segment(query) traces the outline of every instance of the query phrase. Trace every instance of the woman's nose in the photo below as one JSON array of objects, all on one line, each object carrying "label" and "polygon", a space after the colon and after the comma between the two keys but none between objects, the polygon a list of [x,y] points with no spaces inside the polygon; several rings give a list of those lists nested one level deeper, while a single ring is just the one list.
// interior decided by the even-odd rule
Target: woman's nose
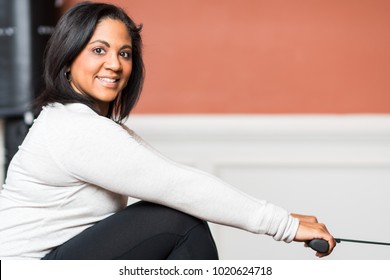
[{"label": "woman's nose", "polygon": [[111,55],[107,55],[106,58],[105,65],[104,65],[106,69],[109,69],[113,71],[121,71],[122,67],[122,66],[119,56],[115,54],[109,54]]}]

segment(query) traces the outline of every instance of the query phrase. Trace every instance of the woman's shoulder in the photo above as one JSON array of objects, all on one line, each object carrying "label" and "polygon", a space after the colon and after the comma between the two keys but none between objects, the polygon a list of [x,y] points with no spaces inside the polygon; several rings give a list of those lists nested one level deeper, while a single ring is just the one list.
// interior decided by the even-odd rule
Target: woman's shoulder
[{"label": "woman's shoulder", "polygon": [[57,103],[47,105],[43,108],[37,120],[44,123],[47,135],[56,136],[60,136],[66,134],[83,134],[83,132],[96,133],[116,128],[120,126],[108,118],[101,116],[88,106],[80,103],[63,104]]},{"label": "woman's shoulder", "polygon": [[46,121],[56,122],[57,124],[64,123],[68,123],[75,126],[82,125],[89,122],[98,122],[111,123],[116,124],[108,118],[98,115],[93,109],[86,105],[81,103],[75,103],[65,104],[57,103],[53,103],[43,107],[41,113]]},{"label": "woman's shoulder", "polygon": [[57,103],[50,103],[42,108],[42,110],[41,114],[49,114],[52,116],[58,116],[60,117],[64,115],[70,117],[90,115],[97,115],[97,114],[93,109],[86,105],[81,103],[71,103],[67,104]]},{"label": "woman's shoulder", "polygon": [[64,104],[54,103],[44,107],[41,113],[42,115],[42,120],[45,124],[47,133],[61,135],[68,133],[75,134],[84,134],[85,132],[89,134],[102,134],[112,132],[116,130],[124,131],[121,126],[112,120],[99,114],[87,105],[79,103]]}]

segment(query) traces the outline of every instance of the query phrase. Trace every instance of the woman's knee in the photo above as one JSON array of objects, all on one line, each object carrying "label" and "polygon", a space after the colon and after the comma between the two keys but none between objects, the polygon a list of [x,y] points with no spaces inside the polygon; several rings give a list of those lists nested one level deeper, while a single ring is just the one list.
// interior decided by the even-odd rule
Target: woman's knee
[{"label": "woman's knee", "polygon": [[154,204],[149,204],[145,206],[152,208],[152,212],[157,212],[158,222],[165,225],[169,228],[168,231],[174,234],[178,237],[175,247],[168,258],[173,259],[218,259],[218,251],[211,232],[207,222],[174,209]]},{"label": "woman's knee", "polygon": [[186,235],[188,231],[189,231],[196,226],[201,224],[205,224],[205,222],[197,218],[177,210],[164,206],[157,204],[142,201],[128,207],[132,208],[132,212],[135,211],[140,211],[144,214],[142,216],[148,221],[153,224],[160,228],[165,228],[169,231],[173,232],[180,235]]},{"label": "woman's knee", "polygon": [[218,251],[215,243],[209,228],[207,222],[201,220],[200,223],[191,228],[186,234],[182,236],[169,256],[168,259],[177,259],[200,260],[218,260]]}]

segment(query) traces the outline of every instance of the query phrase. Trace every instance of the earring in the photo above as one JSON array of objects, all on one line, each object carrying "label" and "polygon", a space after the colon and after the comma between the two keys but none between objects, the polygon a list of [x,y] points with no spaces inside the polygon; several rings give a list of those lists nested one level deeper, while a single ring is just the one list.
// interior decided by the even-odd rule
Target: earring
[{"label": "earring", "polygon": [[70,82],[71,82],[70,71],[66,71],[65,73],[64,71],[64,75],[66,79]]}]

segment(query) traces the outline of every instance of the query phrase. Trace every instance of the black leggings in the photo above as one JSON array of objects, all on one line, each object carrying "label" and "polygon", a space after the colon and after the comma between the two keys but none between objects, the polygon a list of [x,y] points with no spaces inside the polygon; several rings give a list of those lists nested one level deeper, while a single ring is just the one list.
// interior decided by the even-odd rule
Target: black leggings
[{"label": "black leggings", "polygon": [[218,253],[207,223],[203,221],[178,211],[159,205],[142,201],[129,206],[125,209],[105,219],[82,232],[62,245],[56,248],[46,255],[43,259],[82,260],[107,260],[111,259],[124,260],[155,260],[160,259],[195,260],[218,259]]}]

